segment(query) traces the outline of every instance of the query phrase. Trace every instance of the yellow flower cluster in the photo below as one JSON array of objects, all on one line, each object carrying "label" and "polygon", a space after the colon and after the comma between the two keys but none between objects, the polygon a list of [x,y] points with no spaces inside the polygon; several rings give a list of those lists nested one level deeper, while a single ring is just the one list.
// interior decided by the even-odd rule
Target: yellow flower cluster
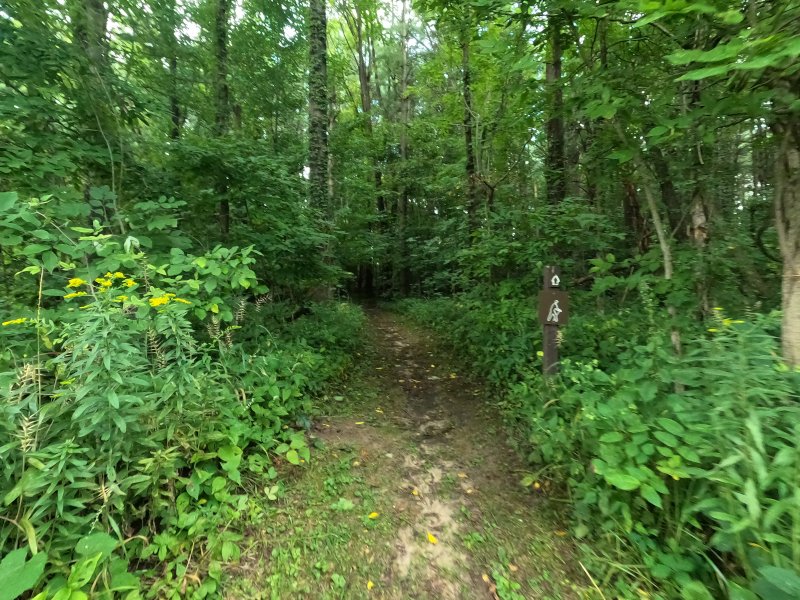
[{"label": "yellow flower cluster", "polygon": [[63,299],[68,299],[85,296],[87,295],[87,293],[82,291],[78,291],[80,292],[73,292],[65,295]]},{"label": "yellow flower cluster", "polygon": [[168,304],[171,299],[166,295],[162,296],[156,297],[149,299],[149,303],[152,307],[156,307]]},{"label": "yellow flower cluster", "polygon": [[[713,317],[724,327],[729,327],[736,324],[743,324],[746,322],[743,320],[737,320],[725,317],[720,314],[724,309],[720,307],[714,307],[713,309],[717,314]],[[715,333],[719,331],[719,329],[715,327],[706,329],[708,332]]]},{"label": "yellow flower cluster", "polygon": [[88,282],[84,280],[76,277],[77,278],[71,278],[68,283],[66,287],[71,288],[76,288],[86,284]]},{"label": "yellow flower cluster", "polygon": [[24,317],[20,317],[22,318],[18,318],[2,322],[2,326],[6,326],[13,325],[22,324],[28,321],[28,319]]},{"label": "yellow flower cluster", "polygon": [[[101,287],[101,291],[107,290],[108,288],[112,287],[114,280],[123,279],[126,286],[131,287],[136,284],[131,279],[127,279],[124,273],[118,271],[116,272],[106,272],[104,276],[94,280]],[[130,284],[126,283],[130,280]]]},{"label": "yellow flower cluster", "polygon": [[149,303],[152,307],[156,307],[165,305],[172,301],[184,304],[191,304],[191,302],[187,300],[178,297],[173,293],[167,293],[167,294],[149,299]]}]

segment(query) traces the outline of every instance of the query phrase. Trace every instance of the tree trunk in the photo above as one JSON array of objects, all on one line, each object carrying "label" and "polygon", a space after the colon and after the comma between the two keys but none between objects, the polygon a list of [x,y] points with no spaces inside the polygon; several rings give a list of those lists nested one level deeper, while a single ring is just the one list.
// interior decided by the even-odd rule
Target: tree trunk
[{"label": "tree trunk", "polygon": [[[229,103],[229,88],[227,79],[228,61],[228,47],[227,43],[230,11],[230,0],[217,0],[217,8],[214,26],[214,50],[216,62],[214,79],[215,97],[215,118],[214,135],[219,138],[223,137],[228,131],[230,110]],[[219,177],[217,192],[220,198],[218,220],[221,233],[224,238],[228,236],[230,228],[230,207],[228,197],[227,175],[222,167]]]},{"label": "tree trunk", "polygon": [[310,57],[309,80],[309,124],[308,128],[309,144],[309,200],[311,205],[321,210],[328,220],[332,219],[332,206],[328,200],[327,185],[328,145],[328,112],[327,73],[327,24],[325,0],[309,0],[309,35]]},{"label": "tree trunk", "polygon": [[470,44],[472,32],[470,23],[471,19],[467,16],[467,23],[462,30],[461,48],[462,52],[462,78],[464,109],[463,123],[466,158],[465,169],[467,181],[467,192],[466,196],[468,229],[471,235],[477,228],[477,208],[478,197],[477,192],[476,169],[474,145],[474,129],[473,106],[471,86],[470,55]]},{"label": "tree trunk", "polygon": [[402,34],[402,69],[400,85],[401,113],[400,149],[402,165],[401,190],[399,201],[398,214],[399,260],[400,265],[399,282],[400,291],[403,296],[408,296],[410,291],[410,270],[408,257],[407,238],[409,188],[408,181],[408,130],[410,119],[410,99],[408,90],[409,78],[408,55],[408,39],[409,35],[406,11],[406,1],[402,0],[401,20]]},{"label": "tree trunk", "polygon": [[785,362],[792,368],[800,366],[800,129],[796,121],[778,122],[773,127],[778,149],[775,165],[775,175],[774,196],[776,223],[783,263],[782,280],[782,351]]},{"label": "tree trunk", "polygon": [[546,66],[546,80],[549,92],[548,120],[546,125],[547,137],[547,151],[545,169],[546,191],[549,204],[558,204],[565,198],[566,190],[565,176],[566,172],[563,89],[561,80],[562,60],[563,49],[562,44],[561,21],[560,15],[549,14],[548,19],[549,56]]},{"label": "tree trunk", "polygon": [[[77,110],[84,132],[85,140],[106,152],[109,159],[88,159],[84,196],[88,202],[95,202],[91,197],[91,188],[108,185],[112,192],[119,192],[119,180],[117,167],[121,164],[122,155],[112,101],[111,72],[109,66],[107,32],[108,12],[103,0],[78,0],[71,13],[74,41],[79,47],[84,59],[81,65]],[[121,232],[125,232],[125,227],[116,210],[116,201],[113,196],[100,198],[101,207],[92,207],[91,219],[98,218],[109,222],[116,217]]]}]

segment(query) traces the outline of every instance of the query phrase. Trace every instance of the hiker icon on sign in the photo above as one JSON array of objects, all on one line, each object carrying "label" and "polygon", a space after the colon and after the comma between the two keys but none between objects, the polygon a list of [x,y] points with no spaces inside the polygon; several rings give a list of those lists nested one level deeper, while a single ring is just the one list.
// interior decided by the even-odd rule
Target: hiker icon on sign
[{"label": "hiker icon on sign", "polygon": [[559,319],[559,315],[563,312],[559,305],[559,300],[554,300],[549,309],[547,317],[547,321],[550,322],[558,323]]}]

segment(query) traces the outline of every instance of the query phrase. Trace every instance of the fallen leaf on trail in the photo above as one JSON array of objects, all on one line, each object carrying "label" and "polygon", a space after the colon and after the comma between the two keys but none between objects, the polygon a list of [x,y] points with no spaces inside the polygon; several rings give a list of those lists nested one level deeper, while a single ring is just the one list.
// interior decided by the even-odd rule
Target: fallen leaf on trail
[{"label": "fallen leaf on trail", "polygon": [[380,408],[376,408],[375,411],[376,413],[383,414],[384,411]]},{"label": "fallen leaf on trail", "polygon": [[474,491],[474,489],[470,488],[471,489],[467,489],[466,492],[468,494],[472,494]]},{"label": "fallen leaf on trail", "polygon": [[567,536],[567,532],[562,530],[557,530],[554,532],[556,536],[563,537]]},{"label": "fallen leaf on trail", "polygon": [[366,423],[363,421],[359,421],[361,422],[355,422],[356,425],[363,425]]},{"label": "fallen leaf on trail", "polygon": [[510,571],[513,573],[518,571],[518,567],[516,565],[510,564],[508,566]]},{"label": "fallen leaf on trail", "polygon": [[456,373],[450,373],[449,377],[452,379],[456,379],[457,377]]},{"label": "fallen leaf on trail", "polygon": [[468,477],[469,476],[465,473],[461,472],[457,474],[458,477],[464,479]]},{"label": "fallen leaf on trail", "polygon": [[367,588],[368,590],[372,590],[373,589],[375,584],[370,580],[368,580],[367,584]]},{"label": "fallen leaf on trail", "polygon": [[489,583],[490,581],[489,575],[485,573],[481,575],[484,582]]},{"label": "fallen leaf on trail", "polygon": [[379,513],[377,512],[373,512],[368,515],[369,520],[370,519],[376,519],[379,515]]},{"label": "fallen leaf on trail", "polygon": [[434,544],[434,545],[438,543],[438,539],[430,532],[427,532],[427,539],[429,543]]},{"label": "fallen leaf on trail", "polygon": [[405,380],[403,379],[398,379],[398,382],[401,383],[405,383]]},{"label": "fallen leaf on trail", "polygon": [[355,460],[352,464],[353,467],[357,467],[361,465],[360,461]]},{"label": "fallen leaf on trail", "polygon": [[435,368],[436,365],[434,364],[429,365],[432,367],[430,368]]},{"label": "fallen leaf on trail", "polygon": [[383,367],[376,367],[376,370],[383,370]]}]

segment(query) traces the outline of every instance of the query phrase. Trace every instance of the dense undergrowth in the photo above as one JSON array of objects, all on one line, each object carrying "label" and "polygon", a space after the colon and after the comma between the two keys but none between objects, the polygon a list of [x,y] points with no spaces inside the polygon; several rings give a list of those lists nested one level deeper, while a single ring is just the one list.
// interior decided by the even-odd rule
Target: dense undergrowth
[{"label": "dense undergrowth", "polygon": [[[0,495],[2,499],[0,597],[13,598],[31,588],[43,598],[218,597],[223,589],[223,563],[237,559],[243,528],[262,511],[263,503],[283,495],[286,471],[311,459],[305,436],[314,397],[347,367],[363,317],[353,305],[334,302],[308,305],[302,315],[292,314],[293,306],[273,300],[253,271],[257,256],[253,248],[220,247],[195,255],[176,248],[150,255],[141,250],[135,233],[119,237],[59,221],[47,200],[4,195],[0,235],[15,242],[16,253],[5,265],[17,269],[12,305],[4,305],[0,333]],[[169,233],[169,219],[160,233]]]},{"label": "dense undergrowth", "polygon": [[690,328],[683,332],[683,353],[677,357],[646,279],[633,284],[633,307],[596,311],[598,293],[576,293],[574,319],[561,331],[562,373],[548,382],[541,377],[540,338],[534,298],[502,285],[482,286],[453,297],[399,302],[398,309],[434,329],[445,343],[455,348],[474,373],[490,382],[532,468],[522,484],[538,487],[546,480],[564,488],[570,500],[574,536],[599,587],[619,597],[686,598],[787,599],[800,595],[800,491],[800,428],[800,375],[790,372],[779,358],[778,315],[742,311],[741,319],[729,316],[718,306],[704,329]]}]

